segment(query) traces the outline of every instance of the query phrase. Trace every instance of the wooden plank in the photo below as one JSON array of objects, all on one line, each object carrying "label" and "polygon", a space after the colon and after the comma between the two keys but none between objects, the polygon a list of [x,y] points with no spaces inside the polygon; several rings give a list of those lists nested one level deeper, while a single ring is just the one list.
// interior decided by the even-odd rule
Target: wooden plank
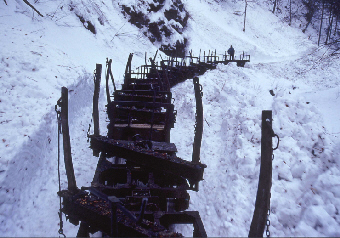
[{"label": "wooden plank", "polygon": [[[131,129],[132,128],[141,129],[150,129],[151,127],[151,125],[149,124],[130,124]],[[164,130],[164,125],[154,125],[153,124],[152,129],[163,130]],[[115,127],[127,127],[130,125],[126,124],[114,124]]]},{"label": "wooden plank", "polygon": [[188,179],[191,186],[195,185],[198,181],[203,180],[203,175],[204,169],[206,165],[199,163],[193,163],[189,161],[184,160],[174,155],[173,156],[166,153],[160,153],[147,149],[137,146],[132,142],[127,145],[125,143],[121,143],[117,140],[110,139],[106,137],[101,136],[97,137],[91,136],[91,147],[99,150],[103,152],[108,153],[112,156],[116,156],[128,160],[137,164],[161,171]]}]

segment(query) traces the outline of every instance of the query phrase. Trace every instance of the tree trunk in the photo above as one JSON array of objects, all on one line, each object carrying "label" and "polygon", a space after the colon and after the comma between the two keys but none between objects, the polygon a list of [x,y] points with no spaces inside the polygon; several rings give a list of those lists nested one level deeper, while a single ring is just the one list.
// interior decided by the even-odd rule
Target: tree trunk
[{"label": "tree trunk", "polygon": [[333,21],[334,15],[333,11],[333,7],[332,5],[331,9],[329,21],[329,26],[327,34],[326,43],[327,44],[329,43],[327,42],[331,40],[331,36]]},{"label": "tree trunk", "polygon": [[304,34],[305,32],[312,20],[312,17],[311,20],[307,22],[306,26],[302,31]]},{"label": "tree trunk", "polygon": [[292,4],[292,0],[289,0],[289,26],[291,26],[292,16],[292,9],[291,8]]},{"label": "tree trunk", "polygon": [[35,11],[37,12],[39,16],[43,17],[43,15],[32,5],[26,0],[22,0]]},{"label": "tree trunk", "polygon": [[312,22],[315,11],[315,8],[318,8],[314,5],[316,4],[311,0],[307,3],[306,7],[308,8],[308,11],[306,15],[306,20],[308,21],[305,28],[302,31],[304,34],[307,29],[310,23]]},{"label": "tree trunk", "polygon": [[245,33],[246,16],[247,6],[247,0],[245,0],[245,6],[244,19],[244,26],[243,30]]},{"label": "tree trunk", "polygon": [[322,30],[323,19],[324,11],[324,0],[322,2],[322,11],[321,20],[319,32],[318,43],[318,47],[320,43],[320,41]]},{"label": "tree trunk", "polygon": [[338,14],[336,17],[335,29],[334,30],[333,36],[335,36],[337,32],[338,22]]},{"label": "tree trunk", "polygon": [[277,4],[277,0],[274,0],[274,4],[273,8],[272,13],[275,13],[276,6]]}]

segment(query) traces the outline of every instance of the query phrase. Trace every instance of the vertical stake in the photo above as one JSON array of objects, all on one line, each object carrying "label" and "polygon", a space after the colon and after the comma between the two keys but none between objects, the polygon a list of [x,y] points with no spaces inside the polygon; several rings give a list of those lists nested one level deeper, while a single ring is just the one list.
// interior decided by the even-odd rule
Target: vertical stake
[{"label": "vertical stake", "polygon": [[72,160],[71,149],[68,121],[68,90],[66,87],[62,87],[61,96],[61,114],[62,130],[63,138],[64,160],[65,166],[68,182],[68,190],[72,191],[76,191],[77,189],[76,183],[73,166]]},{"label": "vertical stake", "polygon": [[269,111],[262,111],[262,124],[261,147],[261,164],[257,194],[255,205],[255,208],[252,220],[248,237],[263,237],[267,216],[267,212],[269,208],[270,202],[270,193],[272,182],[272,151],[273,153],[272,144],[272,138],[273,134],[272,125],[272,111],[268,110]]},{"label": "vertical stake", "polygon": [[94,130],[94,135],[97,136],[99,135],[99,112],[98,105],[100,89],[101,74],[102,70],[102,65],[100,64],[96,64],[95,83],[94,87],[93,104],[93,112]]},{"label": "vertical stake", "polygon": [[199,163],[200,161],[200,150],[202,137],[203,131],[203,115],[202,94],[202,89],[200,84],[199,83],[199,78],[195,76],[193,80],[195,93],[196,103],[196,119],[195,132],[193,148],[192,161],[194,163]]}]

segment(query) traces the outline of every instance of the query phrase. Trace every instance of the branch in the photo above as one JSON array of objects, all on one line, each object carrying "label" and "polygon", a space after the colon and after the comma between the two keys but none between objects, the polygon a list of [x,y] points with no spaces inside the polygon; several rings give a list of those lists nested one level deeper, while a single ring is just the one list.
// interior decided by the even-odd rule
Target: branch
[{"label": "branch", "polygon": [[22,0],[35,11],[39,14],[37,15],[40,15],[42,17],[44,16],[32,5],[26,0]]},{"label": "branch", "polygon": [[339,55],[340,54],[339,50],[340,52],[340,48],[339,48],[335,50],[331,53],[331,56]]}]

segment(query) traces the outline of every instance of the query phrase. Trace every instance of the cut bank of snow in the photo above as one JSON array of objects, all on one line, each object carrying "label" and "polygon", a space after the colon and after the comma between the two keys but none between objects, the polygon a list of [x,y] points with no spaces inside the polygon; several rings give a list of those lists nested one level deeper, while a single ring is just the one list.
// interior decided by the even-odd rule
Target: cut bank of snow
[{"label": "cut bank of snow", "polygon": [[[339,164],[338,111],[338,76],[337,67],[339,59],[325,60],[315,63],[322,53],[313,53],[315,47],[298,30],[288,27],[266,10],[265,5],[254,2],[248,5],[246,32],[243,32],[243,16],[234,15],[244,7],[241,2],[218,3],[207,1],[184,1],[191,16],[186,34],[193,52],[197,56],[200,50],[216,50],[221,54],[233,43],[238,56],[241,50],[251,54],[251,62],[244,68],[238,68],[233,64],[222,66],[200,77],[200,82],[203,86],[204,122],[201,161],[208,165],[199,192],[191,192],[190,209],[199,211],[209,236],[247,236],[254,208],[260,162],[261,110],[273,109],[273,129],[280,137],[280,147],[275,152],[271,206],[271,235],[276,236],[339,236]],[[113,71],[117,84],[121,83],[126,61],[129,53],[134,52],[133,66],[144,64],[144,51],[154,55],[156,48],[121,16],[119,7],[115,4],[96,1],[73,1],[74,11],[93,23],[97,31],[96,35],[85,29],[73,12],[68,9],[70,1],[36,3],[36,7],[48,17],[32,19],[32,11],[20,0],[0,5],[0,23],[4,30],[2,38],[0,72],[2,90],[0,95],[1,139],[0,231],[3,236],[56,236],[58,231],[57,162],[57,127],[54,106],[60,95],[60,86],[67,86],[70,91],[70,131],[75,172],[78,186],[87,186],[92,179],[97,160],[88,147],[86,135],[92,112],[92,72],[96,63],[104,63],[106,57],[113,58]],[[178,118],[170,137],[179,150],[178,155],[184,159],[191,159],[194,125],[195,105],[192,82],[188,80],[172,89]],[[100,104],[101,134],[105,135],[105,97],[102,89]],[[67,236],[76,236],[77,228],[64,219],[64,231]],[[62,188],[67,187],[65,172],[61,162]],[[270,89],[274,90],[275,98],[268,93]]]},{"label": "cut bank of snow", "polygon": [[[337,206],[339,199],[336,191],[340,188],[337,183],[322,187],[323,176],[327,177],[331,170],[332,181],[339,181],[338,159],[339,140],[334,135],[339,127],[338,80],[339,75],[336,71],[339,60],[332,62],[326,58],[318,63],[323,52],[315,52],[315,47],[298,30],[287,27],[272,15],[267,18],[260,16],[269,14],[256,5],[248,9],[247,16],[257,21],[247,20],[246,34],[241,33],[242,26],[241,21],[226,21],[235,9],[226,7],[223,12],[218,12],[205,17],[203,9],[210,8],[216,11],[219,6],[203,2],[201,6],[196,3],[187,8],[194,20],[188,22],[192,27],[189,40],[193,49],[201,48],[202,43],[209,42],[208,46],[219,49],[219,44],[224,43],[224,47],[230,46],[220,39],[226,39],[238,48],[248,48],[247,52],[255,50],[256,59],[244,68],[236,68],[231,65],[223,66],[200,77],[204,95],[203,99],[205,123],[201,154],[202,162],[208,164],[205,174],[205,180],[200,185],[200,192],[191,194],[191,209],[200,211],[208,236],[247,236],[253,211],[258,180],[260,151],[260,120],[261,110],[268,109],[273,110],[273,129],[280,137],[280,147],[275,152],[271,206],[271,235],[276,236],[338,236],[339,218]],[[185,95],[189,88],[186,83],[176,86],[174,93],[179,122],[187,120],[184,112],[191,108],[191,120],[194,119],[194,102],[192,96]],[[193,136],[186,138],[177,135],[188,135],[193,128],[186,128],[178,123],[172,133],[172,138],[185,154],[190,155],[190,146]],[[275,97],[270,96],[269,89],[274,89]],[[228,22],[228,24],[213,24],[213,22]],[[201,29],[198,34],[194,34],[196,29]],[[230,32],[230,23],[234,26]],[[320,87],[323,91],[316,92]],[[193,3],[188,0],[187,5]],[[233,41],[235,35],[239,36]],[[304,96],[309,92],[309,97]],[[229,16],[225,12],[229,10]]]},{"label": "cut bank of snow", "polygon": [[[78,186],[88,186],[92,180],[97,161],[88,147],[86,135],[91,118],[92,108],[92,73],[96,63],[102,63],[105,70],[105,57],[111,57],[115,59],[112,66],[117,86],[121,83],[127,57],[131,51],[135,53],[134,61],[140,64],[144,61],[144,52],[153,53],[157,50],[146,39],[140,38],[134,27],[128,24],[123,31],[129,31],[129,36],[118,31],[127,21],[119,14],[111,14],[119,7],[111,4],[109,8],[103,7],[104,3],[100,6],[109,19],[103,20],[105,24],[101,25],[95,16],[97,4],[90,1],[77,4],[73,11],[82,12],[84,18],[94,22],[97,30],[96,35],[85,29],[74,13],[68,10],[70,1],[40,3],[35,6],[46,16],[32,18],[32,10],[20,1],[11,2],[6,6],[1,1],[0,10],[2,14],[0,21],[3,31],[0,48],[0,76],[1,80],[0,109],[1,114],[0,195],[0,233],[5,236],[56,236],[59,228],[58,209],[57,153],[57,124],[54,106],[59,98],[61,86],[69,87],[70,131],[75,172]],[[64,222],[66,235],[75,236],[78,228],[68,222]],[[105,135],[105,102],[101,100],[101,128]],[[66,188],[66,178],[63,163],[61,163],[62,179],[62,189]]]},{"label": "cut bank of snow", "polygon": [[[334,147],[323,125],[323,120],[315,106],[298,96],[293,95],[286,92],[274,89],[275,97],[271,96],[269,92],[276,80],[262,80],[262,75],[258,77],[257,69],[249,68],[238,68],[232,65],[219,66],[217,70],[211,71],[200,77],[200,82],[203,86],[204,95],[203,100],[205,122],[201,153],[201,161],[209,165],[205,171],[204,180],[200,185],[200,191],[191,193],[191,209],[199,211],[209,236],[246,236],[249,230],[253,212],[258,180],[260,159],[261,109],[273,109],[273,129],[280,137],[280,146],[274,153],[275,157],[273,164],[273,180],[271,206],[271,235],[276,236],[311,236],[315,235],[338,236],[336,230],[329,229],[329,218],[337,217],[337,209],[329,210],[338,198],[328,191],[321,191],[320,182],[322,176],[332,170],[334,178],[339,178],[338,166],[332,153]],[[174,88],[175,106],[178,111],[177,125],[172,132],[172,140],[184,154],[190,154],[192,138],[185,138],[181,135],[193,133],[193,128],[185,128],[181,126],[185,120],[193,120],[194,116],[194,98],[184,93],[189,90],[191,82],[188,81]],[[320,211],[327,211],[326,221],[315,218],[313,222],[305,223],[309,209],[313,209],[316,205]],[[184,112],[191,108],[190,119],[186,118]],[[339,223],[333,218],[332,225]],[[287,88],[290,82],[286,80]],[[275,146],[276,139],[272,139]]]}]

